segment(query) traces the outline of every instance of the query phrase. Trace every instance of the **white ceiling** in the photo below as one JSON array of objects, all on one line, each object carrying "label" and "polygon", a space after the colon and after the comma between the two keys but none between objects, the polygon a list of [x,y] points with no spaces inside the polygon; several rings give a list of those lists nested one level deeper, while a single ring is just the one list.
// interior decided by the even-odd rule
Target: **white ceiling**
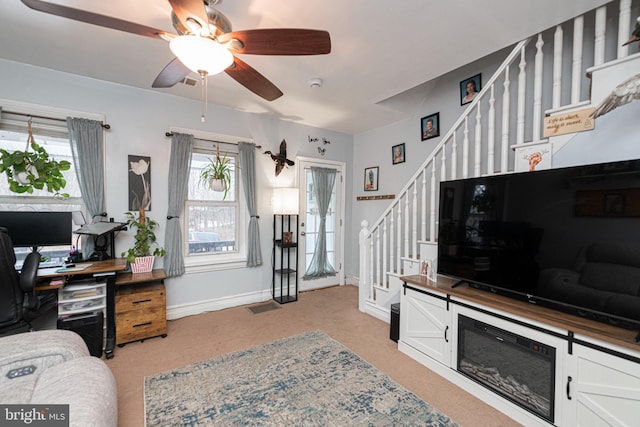
[{"label": "white ceiling", "polygon": [[[209,78],[209,102],[248,112],[269,113],[281,118],[313,126],[354,134],[401,120],[407,115],[378,104],[382,101],[552,26],[603,4],[607,0],[485,0],[481,2],[474,0],[226,0],[215,7],[231,20],[234,30],[261,28],[307,28],[328,30],[332,40],[332,52],[328,55],[296,57],[245,55],[239,56],[284,91],[284,96],[272,102],[267,102],[250,92],[223,73]],[[151,90],[151,83],[160,71],[173,57],[166,42],[82,23],[30,10],[19,0],[1,0],[0,5],[0,57],[10,60]],[[57,3],[154,27],[175,33],[170,20],[170,4],[165,0],[49,0]],[[178,96],[201,99],[200,88],[178,84],[172,88],[156,90]],[[308,87],[311,78],[321,78],[325,82],[321,88]]]}]

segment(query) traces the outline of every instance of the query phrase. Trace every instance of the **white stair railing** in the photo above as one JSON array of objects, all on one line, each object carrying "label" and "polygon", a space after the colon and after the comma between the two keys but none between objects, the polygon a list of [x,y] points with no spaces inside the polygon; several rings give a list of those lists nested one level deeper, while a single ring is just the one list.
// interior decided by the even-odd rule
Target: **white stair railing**
[{"label": "white stair railing", "polygon": [[[590,80],[586,75],[586,68],[628,55],[628,49],[619,47],[630,35],[632,0],[619,0],[618,29],[606,30],[607,5],[572,20],[516,44],[502,64],[379,218],[371,225],[363,220],[360,233],[360,310],[367,312],[368,305],[378,312],[390,308],[376,306],[376,290],[389,290],[387,275],[390,271],[402,275],[402,258],[418,259],[420,241],[437,242],[438,184],[443,180],[509,173],[514,170],[515,156],[511,147],[541,140],[544,111],[575,105],[588,98]],[[565,51],[572,60],[570,82],[562,78],[562,62]],[[617,42],[614,52],[607,52],[606,37],[611,37],[612,32]],[[543,85],[545,81],[552,82],[550,96],[546,96]],[[569,102],[562,104],[563,87],[567,87]],[[545,53],[552,57],[552,67],[545,67]],[[565,41],[564,30],[573,31],[573,38]],[[585,16],[594,23],[594,28],[585,28]],[[584,55],[585,46],[593,48],[593,55]],[[527,97],[529,87],[532,97]],[[391,299],[386,296],[387,305]]]}]

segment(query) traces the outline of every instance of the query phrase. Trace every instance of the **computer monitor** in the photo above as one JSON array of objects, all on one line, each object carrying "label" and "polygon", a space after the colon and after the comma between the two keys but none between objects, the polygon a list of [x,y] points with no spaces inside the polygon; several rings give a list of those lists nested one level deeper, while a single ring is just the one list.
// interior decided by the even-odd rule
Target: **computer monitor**
[{"label": "computer monitor", "polygon": [[10,237],[11,237],[14,247],[26,247],[35,248],[49,246],[72,246],[72,212],[48,212],[20,211],[0,211],[0,226],[7,228]]}]

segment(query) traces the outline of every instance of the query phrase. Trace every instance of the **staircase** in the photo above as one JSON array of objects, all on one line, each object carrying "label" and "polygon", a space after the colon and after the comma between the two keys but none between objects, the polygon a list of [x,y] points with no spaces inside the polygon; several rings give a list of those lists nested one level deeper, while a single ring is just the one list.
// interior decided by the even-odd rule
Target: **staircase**
[{"label": "staircase", "polygon": [[[640,54],[630,55],[630,50],[637,51],[636,45],[620,46],[629,38],[639,12],[638,2],[619,0],[615,1],[518,43],[471,103],[379,218],[371,225],[363,220],[359,237],[359,309],[388,323],[390,305],[400,300],[401,276],[418,274],[421,260],[429,260],[435,266],[437,258],[439,183],[445,180],[509,173],[517,170],[526,151],[538,145],[552,151],[567,143],[567,136],[542,139],[544,118],[592,106],[591,73],[609,64],[634,60],[640,64]],[[593,103],[597,104],[602,99],[594,96]]]}]

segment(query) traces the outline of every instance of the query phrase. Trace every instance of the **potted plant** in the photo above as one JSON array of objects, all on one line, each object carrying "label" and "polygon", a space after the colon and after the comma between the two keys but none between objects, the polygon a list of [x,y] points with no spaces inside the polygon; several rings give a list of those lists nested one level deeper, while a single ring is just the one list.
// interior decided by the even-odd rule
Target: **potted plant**
[{"label": "potted plant", "polygon": [[69,197],[69,193],[59,193],[66,185],[66,180],[62,172],[70,169],[71,165],[68,160],[57,161],[50,157],[46,150],[33,140],[33,137],[30,132],[25,151],[17,151],[10,152],[4,149],[0,149],[0,173],[4,172],[7,177],[10,191],[17,193],[33,193],[34,189],[45,190],[59,197]]},{"label": "potted plant", "polygon": [[233,166],[230,162],[230,160],[226,155],[220,156],[219,149],[218,149],[217,153],[202,170],[200,176],[200,185],[215,191],[223,192],[223,201],[226,197],[231,184],[231,178],[233,171]]},{"label": "potted plant", "polygon": [[154,230],[158,225],[156,221],[146,217],[144,209],[140,209],[138,216],[131,212],[126,212],[127,219],[126,224],[132,229],[136,229],[134,246],[121,253],[121,257],[126,257],[131,266],[132,273],[138,273],[151,271],[153,267],[153,262],[156,256],[164,256],[166,252],[164,248],[157,246],[156,237]]}]

